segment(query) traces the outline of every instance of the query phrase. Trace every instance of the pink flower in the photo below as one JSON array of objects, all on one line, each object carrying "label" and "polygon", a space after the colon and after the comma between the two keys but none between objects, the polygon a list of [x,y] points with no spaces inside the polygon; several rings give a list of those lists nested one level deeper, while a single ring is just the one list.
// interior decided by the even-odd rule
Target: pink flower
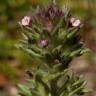
[{"label": "pink flower", "polygon": [[71,17],[70,20],[70,22],[73,27],[77,27],[80,26],[81,22],[80,20],[73,17]]},{"label": "pink flower", "polygon": [[39,46],[42,47],[47,47],[48,45],[48,40],[44,39],[42,39],[41,41],[40,39]]},{"label": "pink flower", "polygon": [[24,26],[28,26],[30,24],[31,20],[31,16],[26,16],[21,20],[20,24]]},{"label": "pink flower", "polygon": [[74,27],[78,27],[81,23],[82,22],[78,19],[76,20],[72,23],[73,28]]}]

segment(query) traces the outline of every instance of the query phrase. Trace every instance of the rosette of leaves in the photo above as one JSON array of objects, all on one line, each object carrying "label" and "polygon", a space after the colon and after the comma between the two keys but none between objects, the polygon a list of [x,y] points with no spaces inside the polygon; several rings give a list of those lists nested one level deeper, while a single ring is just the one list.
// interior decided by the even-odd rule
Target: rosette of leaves
[{"label": "rosette of leaves", "polygon": [[19,95],[22,96],[80,96],[86,92],[85,87],[86,81],[84,81],[81,77],[75,76],[71,70],[69,69],[68,68],[69,64],[72,60],[73,58],[81,56],[81,55],[87,51],[88,51],[83,45],[80,40],[81,39],[80,36],[79,30],[81,29],[83,24],[82,24],[80,20],[75,18],[71,15],[69,10],[66,7],[64,10],[60,9],[60,8],[57,4],[52,2],[52,3],[46,6],[40,6],[35,10],[36,11],[32,10],[31,14],[24,17],[19,23],[22,29],[22,34],[24,38],[25,39],[21,40],[17,47],[25,52],[29,55],[35,60],[38,61],[38,65],[36,69],[35,67],[34,70],[26,72],[29,74],[30,78],[28,81],[28,86],[23,85],[19,85],[20,89]]}]

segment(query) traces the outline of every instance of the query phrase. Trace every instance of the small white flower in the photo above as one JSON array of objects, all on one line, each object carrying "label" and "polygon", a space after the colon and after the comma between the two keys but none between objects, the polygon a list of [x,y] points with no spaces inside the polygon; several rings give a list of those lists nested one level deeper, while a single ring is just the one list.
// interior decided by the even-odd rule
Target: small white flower
[{"label": "small white flower", "polygon": [[71,23],[73,27],[77,27],[80,26],[81,22],[80,20],[73,17],[70,18],[70,23]]},{"label": "small white flower", "polygon": [[73,28],[74,27],[78,27],[81,23],[82,22],[78,19],[76,20],[72,23]]},{"label": "small white flower", "polygon": [[31,17],[30,16],[26,16],[21,20],[20,24],[24,26],[28,26],[29,25],[31,21]]}]

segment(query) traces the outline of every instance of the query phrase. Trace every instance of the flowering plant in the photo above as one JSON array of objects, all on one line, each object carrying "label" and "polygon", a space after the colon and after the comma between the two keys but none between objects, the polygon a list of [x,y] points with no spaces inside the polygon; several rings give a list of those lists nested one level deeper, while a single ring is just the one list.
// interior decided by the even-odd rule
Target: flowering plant
[{"label": "flowering plant", "polygon": [[38,66],[31,71],[28,71],[30,78],[28,81],[31,86],[19,85],[20,89],[19,94],[21,96],[80,96],[85,93],[87,92],[84,87],[86,83],[81,77],[74,75],[74,74],[71,69],[67,68],[69,67],[69,63],[71,62],[73,58],[81,56],[84,53],[88,51],[87,48],[84,47],[80,40],[81,39],[79,31],[82,27],[82,22],[71,15],[69,10],[66,10],[66,7],[64,11],[62,11],[56,3],[50,2],[52,3],[45,7],[37,7],[37,10],[30,15],[25,16],[19,23],[21,26],[23,32],[22,35],[25,38],[16,46],[25,52],[33,58],[31,59],[33,59],[39,62]]}]

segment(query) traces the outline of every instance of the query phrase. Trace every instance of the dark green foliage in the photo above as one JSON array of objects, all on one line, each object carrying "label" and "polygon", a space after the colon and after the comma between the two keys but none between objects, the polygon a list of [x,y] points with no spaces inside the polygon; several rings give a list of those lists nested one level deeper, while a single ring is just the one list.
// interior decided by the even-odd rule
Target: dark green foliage
[{"label": "dark green foliage", "polygon": [[[69,10],[65,8],[65,11],[62,11],[57,5],[52,2],[50,5],[42,7],[38,7],[35,13],[32,12],[32,15],[25,16],[20,23],[23,32],[22,34],[24,39],[20,41],[20,43],[16,45],[17,47],[25,52],[32,57],[32,59],[36,60],[39,63],[36,69],[32,70],[32,72],[28,72],[29,76],[31,76],[31,78],[27,81],[29,82],[28,86],[23,85],[19,85],[20,89],[20,96],[79,96],[85,93],[85,88],[84,88],[86,83],[81,77],[75,76],[71,70],[69,68],[68,70],[69,64],[73,58],[81,56],[81,55],[87,51],[89,50],[85,48],[84,47],[80,40],[80,35],[79,31],[82,27],[82,23],[80,21],[80,24],[76,23],[78,21],[77,19],[72,17]],[[72,22],[69,20],[73,18],[74,19],[73,22]],[[76,25],[72,24],[74,23],[78,24]],[[27,17],[27,21],[26,19]]]}]

